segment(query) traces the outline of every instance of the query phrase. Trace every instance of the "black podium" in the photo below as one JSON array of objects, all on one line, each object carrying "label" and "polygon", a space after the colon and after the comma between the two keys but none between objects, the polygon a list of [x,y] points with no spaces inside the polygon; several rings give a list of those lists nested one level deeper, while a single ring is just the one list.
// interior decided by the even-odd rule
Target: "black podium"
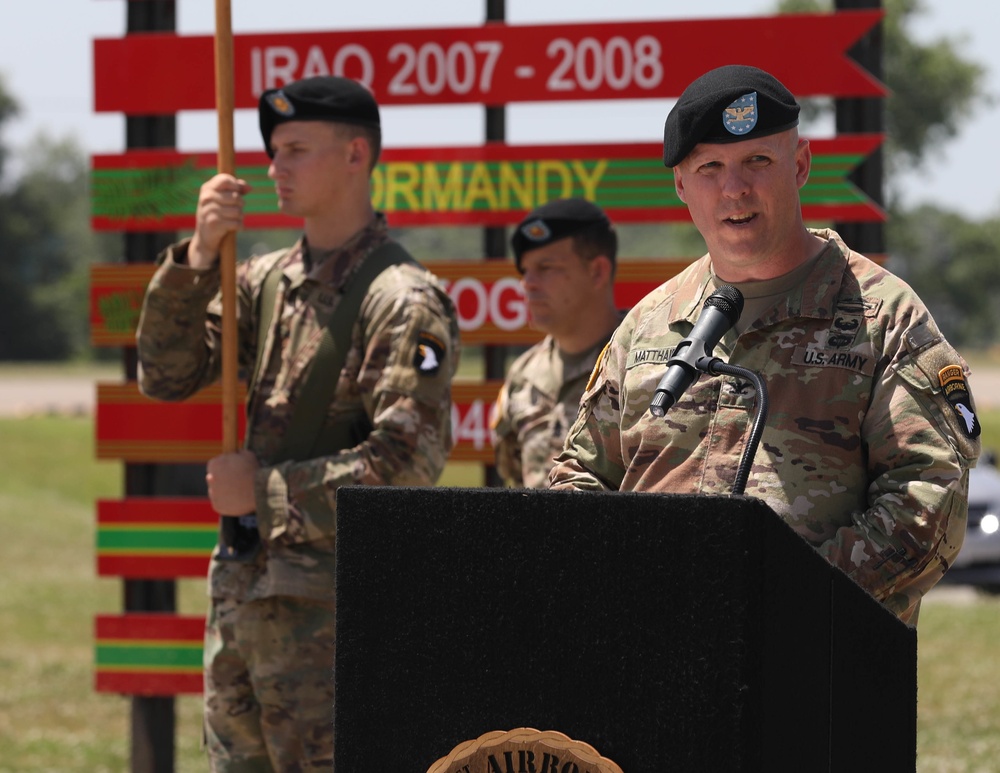
[{"label": "black podium", "polygon": [[526,727],[557,731],[589,744],[628,773],[752,771],[914,771],[916,743],[916,634],[826,561],[757,499],[640,494],[596,494],[515,490],[352,487],[338,491],[337,646],[334,767],[340,773],[421,773],[459,744],[491,731]]}]

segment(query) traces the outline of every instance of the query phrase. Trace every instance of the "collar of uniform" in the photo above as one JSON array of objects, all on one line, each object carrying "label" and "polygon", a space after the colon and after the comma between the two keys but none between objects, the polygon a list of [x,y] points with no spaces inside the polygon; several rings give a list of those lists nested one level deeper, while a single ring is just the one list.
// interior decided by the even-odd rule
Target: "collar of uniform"
[{"label": "collar of uniform", "polygon": [[559,347],[551,334],[547,334],[538,347],[536,357],[540,357],[544,361],[545,367],[537,369],[532,378],[538,380],[533,385],[553,400],[557,400],[560,387],[563,382],[563,373],[564,365]]},{"label": "collar of uniform", "polygon": [[[789,315],[817,318],[830,318],[834,316],[836,302],[840,294],[850,251],[839,235],[831,229],[809,229],[812,234],[826,241],[812,270],[804,282],[800,298],[789,297],[788,309]],[[792,307],[797,299],[800,308]]]},{"label": "collar of uniform", "polygon": [[704,301],[708,294],[712,285],[711,281],[714,275],[711,270],[711,263],[708,253],[692,264],[679,275],[679,283],[676,291],[677,297],[690,299],[689,304],[680,304],[673,306],[668,322],[673,323],[682,320],[687,320],[694,324],[700,315]]},{"label": "collar of uniform", "polygon": [[586,350],[571,354],[563,351],[553,339],[551,346],[551,357],[558,362],[561,373],[561,381],[566,382],[581,376],[589,375],[593,367],[593,363],[599,353],[605,346],[610,337],[610,333],[607,338],[603,338],[595,343]]},{"label": "collar of uniform", "polygon": [[[837,233],[831,229],[809,229],[811,233],[827,241],[804,283],[801,298],[795,296],[789,297],[786,311],[789,316],[802,316],[822,318],[832,317],[834,304],[840,290],[848,255],[850,251]],[[685,320],[695,324],[700,316],[704,302],[720,283],[715,277],[711,269],[710,257],[706,254],[682,273],[677,291],[679,296],[691,298],[690,303],[675,308],[669,322]]]},{"label": "collar of uniform", "polygon": [[300,238],[279,261],[280,269],[289,289],[294,289],[301,285],[306,278],[305,261],[305,247],[304,238]]},{"label": "collar of uniform", "polygon": [[333,250],[316,255],[310,255],[312,261],[306,278],[339,290],[361,263],[365,256],[388,239],[388,228],[384,214],[377,212],[372,220],[364,227],[357,232],[343,245]]}]

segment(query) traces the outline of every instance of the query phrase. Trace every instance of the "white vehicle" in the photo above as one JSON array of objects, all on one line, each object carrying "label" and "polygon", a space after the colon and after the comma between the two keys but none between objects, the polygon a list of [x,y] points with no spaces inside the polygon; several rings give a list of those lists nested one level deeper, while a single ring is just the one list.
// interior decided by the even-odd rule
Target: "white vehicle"
[{"label": "white vehicle", "polygon": [[984,454],[977,467],[970,470],[969,483],[969,507],[967,531],[963,545],[953,565],[946,573],[942,582],[975,586],[989,593],[1000,593],[1000,472],[992,455]]}]

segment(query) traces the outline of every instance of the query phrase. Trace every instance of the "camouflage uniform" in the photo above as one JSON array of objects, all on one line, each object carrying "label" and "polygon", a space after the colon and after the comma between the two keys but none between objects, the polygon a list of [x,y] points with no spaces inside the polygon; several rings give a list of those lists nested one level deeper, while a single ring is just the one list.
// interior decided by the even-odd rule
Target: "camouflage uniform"
[{"label": "camouflage uniform", "polygon": [[[212,561],[209,582],[214,605],[212,622],[233,603],[281,597],[301,600],[306,606],[328,604],[325,660],[316,662],[320,673],[331,674],[335,561],[335,494],[340,485],[433,485],[441,473],[452,445],[450,383],[458,361],[458,327],[454,307],[431,275],[417,266],[405,265],[388,268],[372,282],[351,333],[351,345],[328,409],[328,419],[361,411],[374,429],[354,447],[332,455],[293,463],[276,458],[327,319],[338,301],[338,291],[369,253],[389,238],[384,218],[379,214],[370,226],[310,268],[302,240],[289,250],[240,263],[237,272],[239,362],[245,369],[254,367],[257,345],[257,305],[265,275],[276,262],[284,276],[275,301],[275,312],[255,390],[248,398],[246,446],[262,464],[255,481],[258,529],[263,547],[251,563]],[[183,400],[220,376],[219,267],[198,271],[184,265],[188,241],[166,249],[148,289],[138,330],[139,380],[143,393],[163,400]],[[212,683],[212,662],[236,658],[234,642],[222,642],[218,631],[206,639],[206,701],[212,689],[226,690],[228,685]],[[438,364],[423,368],[426,346],[434,347]],[[328,691],[326,707],[332,706],[332,679],[324,679],[318,688]],[[232,677],[230,685],[237,692],[246,675]],[[332,736],[325,747],[332,755]]]},{"label": "camouflage uniform", "polygon": [[[968,470],[979,456],[979,441],[943,393],[941,370],[954,365],[967,386],[968,366],[943,338],[923,304],[902,281],[847,247],[833,231],[816,231],[828,243],[802,286],[738,335],[728,331],[714,353],[723,360],[759,373],[767,385],[771,409],[744,493],[764,500],[825,558],[842,569],[903,620],[915,622],[921,596],[938,581],[959,550],[966,530]],[[600,358],[564,450],[549,478],[553,488],[729,495],[751,426],[755,389],[738,378],[703,375],[660,420],[647,410],[672,349],[689,334],[705,299],[716,286],[707,255],[650,294],[631,311]]]},{"label": "camouflage uniform", "polygon": [[556,457],[562,449],[567,431],[577,416],[579,405],[588,377],[605,342],[601,341],[590,350],[578,355],[567,355],[561,351],[550,335],[515,359],[497,398],[492,436],[498,471],[508,486],[542,489],[547,487],[548,475]]}]

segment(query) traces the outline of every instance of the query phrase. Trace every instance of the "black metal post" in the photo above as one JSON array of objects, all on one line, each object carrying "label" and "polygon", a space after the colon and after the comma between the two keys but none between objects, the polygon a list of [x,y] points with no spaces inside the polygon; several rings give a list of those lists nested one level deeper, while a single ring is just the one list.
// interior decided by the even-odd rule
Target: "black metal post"
[{"label": "black metal post", "polygon": [[[885,129],[885,100],[881,97],[835,99],[836,134],[867,133],[883,133]],[[833,225],[851,248],[870,256],[885,255],[885,225],[881,222],[838,223]],[[849,179],[880,206],[884,206],[884,164],[882,148],[878,149],[853,172]],[[850,52],[854,59],[880,81],[883,76],[883,35],[881,23],[863,37]],[[882,0],[835,0],[836,11],[882,8]]]},{"label": "black metal post", "polygon": [[[175,768],[175,701],[173,696],[133,696],[131,700],[130,729],[130,770],[134,773],[172,773]],[[124,580],[123,607],[125,612],[176,612],[176,583],[171,581]],[[126,116],[126,149],[176,147],[176,117],[169,116]],[[127,34],[176,30],[176,0],[147,0],[143,2],[127,2]],[[175,240],[174,233],[127,233],[124,238],[125,259],[127,263],[151,262],[163,247]],[[125,463],[124,486],[126,497],[154,495],[161,492],[156,484],[157,465]],[[134,349],[126,349],[123,357],[126,380],[136,379],[136,357]]]},{"label": "black metal post", "polygon": [[[485,138],[486,142],[506,140],[506,111],[504,105],[494,106],[486,105],[485,110]],[[484,229],[484,252],[487,259],[494,260],[505,260],[507,256],[507,231],[505,227],[488,227]],[[486,379],[503,379],[505,372],[507,346],[486,345],[483,349]],[[505,0],[486,0],[486,21],[505,21]],[[487,486],[501,486],[502,482],[494,465],[486,465],[485,482]]]}]

